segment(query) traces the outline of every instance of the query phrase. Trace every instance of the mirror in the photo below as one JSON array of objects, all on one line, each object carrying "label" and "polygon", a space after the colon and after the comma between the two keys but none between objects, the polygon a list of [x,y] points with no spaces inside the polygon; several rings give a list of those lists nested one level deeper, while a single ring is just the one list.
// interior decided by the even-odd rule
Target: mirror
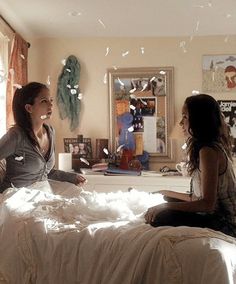
[{"label": "mirror", "polygon": [[138,155],[142,154],[143,150],[150,154],[150,162],[174,162],[174,154],[172,142],[169,134],[173,127],[174,116],[173,75],[173,67],[153,67],[149,68],[136,68],[108,69],[109,102],[110,126],[109,132],[110,136],[110,148],[113,153],[120,145],[121,128],[125,126],[120,123],[120,117],[125,114],[129,113],[132,115],[131,120],[132,125],[128,125],[126,131],[126,138],[132,130],[135,143],[135,154]]}]

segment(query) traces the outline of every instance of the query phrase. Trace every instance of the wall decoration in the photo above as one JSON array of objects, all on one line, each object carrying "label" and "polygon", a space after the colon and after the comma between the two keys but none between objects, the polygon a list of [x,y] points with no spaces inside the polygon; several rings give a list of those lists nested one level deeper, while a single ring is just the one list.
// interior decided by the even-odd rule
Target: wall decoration
[{"label": "wall decoration", "polygon": [[226,123],[229,125],[232,139],[232,153],[235,158],[236,156],[236,100],[218,100],[221,110],[224,115]]},{"label": "wall decoration", "polygon": [[236,55],[203,55],[203,64],[202,68],[203,76],[203,81],[202,86],[203,92],[219,92],[236,91]]},{"label": "wall decoration", "polygon": [[60,75],[58,79],[57,88],[57,106],[58,104],[60,118],[63,119],[68,118],[70,121],[70,127],[71,131],[75,130],[79,125],[80,101],[82,97],[79,87],[78,83],[80,78],[80,66],[79,62],[75,56],[70,55],[67,59]]}]

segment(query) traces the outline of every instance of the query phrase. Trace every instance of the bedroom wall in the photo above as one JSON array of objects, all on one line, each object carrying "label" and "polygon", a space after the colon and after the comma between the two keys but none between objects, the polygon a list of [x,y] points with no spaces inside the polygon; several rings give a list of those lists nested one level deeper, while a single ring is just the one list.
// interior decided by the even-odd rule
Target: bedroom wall
[{"label": "bedroom wall", "polygon": [[[214,36],[210,37],[196,37],[190,42],[189,38],[97,38],[84,38],[78,39],[56,38],[29,39],[31,46],[29,52],[29,81],[37,80],[46,83],[47,76],[50,76],[50,87],[53,97],[56,93],[56,89],[57,79],[62,69],[61,60],[72,54],[78,57],[81,64],[81,78],[79,84],[83,97],[79,128],[72,133],[69,128],[69,124],[67,120],[63,121],[59,119],[57,107],[55,102],[54,112],[52,123],[56,131],[56,152],[63,152],[63,137],[76,137],[78,133],[92,138],[94,143],[96,138],[108,138],[109,134],[108,127],[109,118],[108,111],[108,86],[102,81],[107,68],[114,66],[121,67],[139,67],[174,66],[174,81],[175,122],[181,114],[182,104],[185,98],[191,94],[192,90],[201,90],[202,78],[202,55],[213,54],[236,54],[236,36],[230,37],[226,43],[223,36]],[[213,94],[216,99],[236,99],[236,92],[233,93],[223,93]],[[181,152],[180,147],[184,141],[177,141],[177,161],[181,160]],[[186,41],[186,53],[179,47],[180,41]],[[128,49],[129,53],[126,57],[122,57],[121,53],[127,51]],[[160,164],[152,165],[152,169],[159,169]],[[144,54],[141,54],[140,47],[146,48]],[[111,48],[109,54],[105,56],[107,47]]]}]

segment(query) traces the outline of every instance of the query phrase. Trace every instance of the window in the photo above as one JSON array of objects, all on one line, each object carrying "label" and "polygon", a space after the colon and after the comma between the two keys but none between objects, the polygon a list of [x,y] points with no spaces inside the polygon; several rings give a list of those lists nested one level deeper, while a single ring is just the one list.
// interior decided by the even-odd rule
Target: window
[{"label": "window", "polygon": [[0,32],[0,137],[2,137],[2,135],[6,133],[6,89],[7,80],[8,60],[8,38],[5,36]]}]

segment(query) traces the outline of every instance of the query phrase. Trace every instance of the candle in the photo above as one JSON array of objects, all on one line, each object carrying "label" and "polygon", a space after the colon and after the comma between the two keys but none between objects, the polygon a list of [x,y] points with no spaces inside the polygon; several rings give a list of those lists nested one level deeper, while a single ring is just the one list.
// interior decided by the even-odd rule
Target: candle
[{"label": "candle", "polygon": [[68,171],[72,171],[72,154],[70,153],[59,153],[58,156],[58,168],[59,170]]}]

